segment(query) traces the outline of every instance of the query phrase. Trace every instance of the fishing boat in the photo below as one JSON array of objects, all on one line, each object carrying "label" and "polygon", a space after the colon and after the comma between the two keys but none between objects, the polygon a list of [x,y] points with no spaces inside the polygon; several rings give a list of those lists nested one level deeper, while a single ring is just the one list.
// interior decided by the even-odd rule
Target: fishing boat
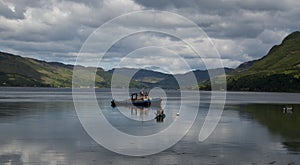
[{"label": "fishing boat", "polygon": [[136,93],[132,93],[130,99],[122,101],[117,101],[113,99],[111,102],[111,106],[116,107],[114,106],[124,105],[144,106],[146,107],[153,106],[161,106],[162,99],[160,98],[153,98],[149,97],[147,92],[141,91],[140,94]]}]

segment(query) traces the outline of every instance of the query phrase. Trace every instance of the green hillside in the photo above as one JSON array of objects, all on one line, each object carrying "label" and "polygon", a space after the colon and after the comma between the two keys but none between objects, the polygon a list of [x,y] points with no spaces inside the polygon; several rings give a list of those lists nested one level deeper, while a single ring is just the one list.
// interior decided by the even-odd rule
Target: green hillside
[{"label": "green hillside", "polygon": [[[72,82],[73,66],[55,62],[49,62],[41,61],[30,58],[23,58],[23,57],[1,52],[0,53],[0,86],[26,86],[35,87],[33,86],[42,87],[72,87]],[[103,70],[102,68],[97,69],[96,82],[96,86],[101,87],[105,87],[109,86],[109,78],[111,75]],[[84,75],[92,68],[81,67],[79,71],[83,72],[81,79],[85,80]]]},{"label": "green hillside", "polygon": [[269,51],[267,55],[260,59],[252,62],[248,62],[241,65],[229,74],[227,76],[227,85],[228,90],[234,90],[257,91],[267,91],[290,92],[300,92],[300,32],[294,32],[287,36],[280,45],[276,45]]},{"label": "green hillside", "polygon": [[[46,62],[30,58],[26,58],[8,53],[0,52],[0,86],[9,86],[32,87],[72,87],[73,65],[67,65],[56,62]],[[173,75],[152,71],[150,70],[121,68],[119,73],[115,75],[117,78],[119,86],[113,86],[116,87],[126,87],[126,82],[130,81],[130,88],[148,88],[159,87],[167,89],[177,89],[179,88],[176,80]],[[76,66],[80,76],[74,85],[77,87],[83,87],[92,86],[91,82],[87,82],[95,69],[90,67]],[[101,68],[97,68],[96,80],[95,85],[98,87],[110,88],[110,83],[113,72],[113,70],[105,71]],[[207,71],[194,71],[196,75],[197,79],[207,79]],[[129,77],[128,74],[133,70],[137,72],[133,77]],[[193,72],[188,72],[188,73],[176,76],[184,78]],[[191,86],[195,84],[187,84],[187,86]]]},{"label": "green hillside", "polygon": [[[286,37],[281,44],[273,47],[266,56],[260,59],[244,63],[235,69],[225,69],[227,80],[227,90],[244,91],[267,91],[290,92],[300,92],[300,32],[294,32]],[[0,52],[0,86],[10,86],[65,87],[71,87],[72,83],[73,65],[67,65],[55,62],[47,62]],[[118,80],[124,81],[124,83],[120,82],[120,87],[126,86],[126,80],[131,79],[130,84],[130,88],[147,88],[160,87],[170,89],[177,89],[178,85],[176,80],[173,75],[147,70],[139,69],[132,78],[127,75],[130,69],[123,67],[117,76],[119,76]],[[210,89],[210,82],[207,70],[201,71],[196,71],[175,75],[176,78],[187,79],[190,74],[194,74],[198,82],[203,82],[198,87],[205,90]],[[110,82],[113,71],[105,71],[101,68],[97,68],[96,81],[95,83],[96,87],[110,87]],[[88,80],[87,76],[93,73],[94,68],[78,66],[80,74],[78,84],[73,84],[79,87]],[[193,84],[187,80],[184,86],[197,88],[197,84]],[[219,77],[226,76],[222,74],[215,74],[217,75],[214,79],[216,84]],[[218,73],[218,69],[214,70]]]}]

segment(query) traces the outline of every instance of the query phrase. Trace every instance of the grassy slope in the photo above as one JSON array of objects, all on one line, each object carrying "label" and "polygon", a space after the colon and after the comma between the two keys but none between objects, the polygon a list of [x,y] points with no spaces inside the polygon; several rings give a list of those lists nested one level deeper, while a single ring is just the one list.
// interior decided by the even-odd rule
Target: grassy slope
[{"label": "grassy slope", "polygon": [[[0,52],[0,86],[31,86],[54,87],[72,87],[72,83],[73,65],[65,65],[61,63],[50,63],[29,58],[25,58],[6,53]],[[110,74],[101,69],[98,69],[96,77],[96,85],[100,87],[104,87],[108,86],[109,82],[108,81],[108,77],[110,77]],[[89,68],[81,67],[80,71],[82,72],[82,79],[86,79],[83,77],[89,72]]]},{"label": "grassy slope", "polygon": [[[73,70],[74,66],[72,65],[66,65],[61,63],[55,62],[47,62],[34,59],[30,58],[23,58],[23,57],[1,52],[0,53],[0,86],[23,86],[51,87],[72,87]],[[94,76],[94,72],[96,69],[95,84],[96,87],[110,87],[110,82],[112,75],[111,73],[105,71],[101,68],[94,68],[90,67],[76,66],[76,68],[80,76],[76,79],[78,80],[74,85],[79,87],[88,84],[91,86],[94,82],[86,82]],[[145,85],[135,80],[130,81],[130,87],[137,88],[143,87]],[[116,75],[119,80],[125,81],[127,77],[123,77],[120,75]]]},{"label": "grassy slope", "polygon": [[266,56],[256,61],[248,68],[240,72],[238,69],[227,76],[229,90],[239,90],[262,91],[276,91],[295,92],[299,92],[300,90],[300,32],[294,32],[285,38],[281,44],[273,47]]},{"label": "grassy slope", "polygon": [[[227,78],[228,90],[267,91],[275,91],[298,92],[300,91],[300,32],[294,32],[285,38],[281,44],[273,47],[265,57],[255,61],[249,62],[241,67],[234,70],[227,74]],[[72,83],[73,66],[59,63],[50,63],[33,59],[22,57],[0,52],[0,86],[37,86],[60,87],[71,87]],[[148,81],[149,77],[141,77],[131,81],[130,87],[151,87],[158,86],[166,88],[174,88],[178,85],[173,76],[158,76],[161,80],[154,83]],[[96,87],[110,87],[111,74],[98,67],[96,77]],[[88,76],[94,68],[79,67],[81,73],[80,81],[85,82]],[[203,89],[209,89],[209,80],[199,85]],[[205,77],[205,74],[198,74],[197,80]],[[122,80],[126,80],[126,75],[118,75]],[[150,74],[151,81],[157,74],[154,75]],[[181,77],[185,75],[177,75]]]}]

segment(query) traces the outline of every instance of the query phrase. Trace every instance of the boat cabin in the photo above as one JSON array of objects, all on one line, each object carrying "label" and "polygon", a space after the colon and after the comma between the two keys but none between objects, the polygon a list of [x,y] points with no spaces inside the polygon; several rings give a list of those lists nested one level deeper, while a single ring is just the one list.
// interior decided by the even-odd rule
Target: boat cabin
[{"label": "boat cabin", "polygon": [[148,93],[143,91],[141,91],[139,96],[138,93],[132,93],[131,96],[131,100],[148,100],[149,98]]}]

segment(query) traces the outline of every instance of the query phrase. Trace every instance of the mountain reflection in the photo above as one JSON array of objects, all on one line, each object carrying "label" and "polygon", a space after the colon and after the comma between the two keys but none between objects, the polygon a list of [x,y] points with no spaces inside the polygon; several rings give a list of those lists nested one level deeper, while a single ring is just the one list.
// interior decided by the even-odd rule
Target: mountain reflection
[{"label": "mountain reflection", "polygon": [[240,105],[238,109],[239,109],[239,113],[242,118],[253,119],[257,121],[261,124],[267,127],[270,132],[274,134],[280,135],[282,138],[282,144],[289,152],[296,153],[300,154],[300,114],[299,109],[300,111],[300,105],[293,105],[293,110],[287,113],[283,108],[287,105],[264,104],[251,104],[249,105]]}]

